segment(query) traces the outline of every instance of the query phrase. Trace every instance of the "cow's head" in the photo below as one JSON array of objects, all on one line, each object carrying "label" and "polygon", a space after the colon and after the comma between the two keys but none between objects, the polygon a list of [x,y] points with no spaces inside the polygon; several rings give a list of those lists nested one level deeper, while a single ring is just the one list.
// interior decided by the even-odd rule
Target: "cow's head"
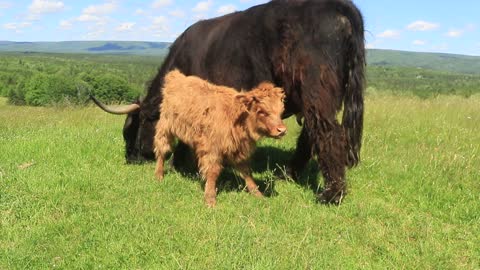
[{"label": "cow's head", "polygon": [[93,96],[91,95],[90,97],[96,105],[106,112],[118,115],[127,115],[123,129],[123,135],[125,142],[125,155],[127,163],[132,163],[147,160],[154,160],[154,156],[152,144],[155,128],[155,121],[148,118],[141,111],[142,103],[139,99],[129,105],[113,108],[102,103]]},{"label": "cow's head", "polygon": [[249,113],[249,128],[252,129],[261,136],[265,136],[275,138],[280,138],[286,134],[287,129],[282,120],[282,116],[284,109],[284,103],[285,95],[283,89],[276,87],[272,84],[267,82],[263,82],[250,91],[245,93],[239,94],[238,97],[245,105],[246,109]]}]

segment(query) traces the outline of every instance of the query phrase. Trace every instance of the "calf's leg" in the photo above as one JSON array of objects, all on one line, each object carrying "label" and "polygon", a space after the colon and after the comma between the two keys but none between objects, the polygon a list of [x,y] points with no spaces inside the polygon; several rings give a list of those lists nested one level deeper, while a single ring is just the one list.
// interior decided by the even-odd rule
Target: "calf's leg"
[{"label": "calf's leg", "polygon": [[154,143],[155,148],[154,149],[155,155],[157,159],[155,174],[159,181],[163,180],[164,174],[164,161],[165,157],[171,150],[172,145],[175,138],[168,132],[160,126],[157,129],[157,133],[155,134]]},{"label": "calf's leg", "polygon": [[196,149],[197,153],[200,171],[204,179],[206,180],[204,197],[206,205],[213,208],[216,204],[216,194],[217,192],[216,187],[216,183],[219,176],[222,170],[221,161],[218,157],[211,154],[206,154],[202,155],[202,153],[209,153],[207,152]]},{"label": "calf's leg", "polygon": [[244,178],[246,185],[248,191],[253,195],[257,197],[263,197],[263,195],[259,190],[259,189],[252,176],[251,171],[251,167],[246,163],[241,163],[243,164],[236,165],[236,170],[240,173],[242,178]]}]

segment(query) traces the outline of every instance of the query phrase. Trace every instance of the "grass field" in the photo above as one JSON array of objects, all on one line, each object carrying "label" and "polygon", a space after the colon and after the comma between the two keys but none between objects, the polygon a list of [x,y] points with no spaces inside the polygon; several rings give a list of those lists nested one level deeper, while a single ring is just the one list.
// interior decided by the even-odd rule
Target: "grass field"
[{"label": "grass field", "polygon": [[[262,140],[255,158],[255,177],[273,196],[259,200],[242,190],[241,182],[230,172],[223,174],[216,209],[204,207],[201,180],[170,171],[162,183],[155,182],[153,173],[155,164],[125,165],[121,132],[124,118],[105,114],[96,108],[38,108],[8,106],[5,99],[0,99],[0,269],[327,269],[480,269],[480,95],[465,98],[453,96],[428,99],[400,96],[376,95],[367,97],[362,164],[348,172],[349,194],[339,207],[315,204],[313,191],[305,185],[275,178],[273,169],[284,164],[293,150],[299,129],[291,118],[288,122],[290,130],[285,140]],[[314,165],[302,177],[311,182],[315,175]]]}]

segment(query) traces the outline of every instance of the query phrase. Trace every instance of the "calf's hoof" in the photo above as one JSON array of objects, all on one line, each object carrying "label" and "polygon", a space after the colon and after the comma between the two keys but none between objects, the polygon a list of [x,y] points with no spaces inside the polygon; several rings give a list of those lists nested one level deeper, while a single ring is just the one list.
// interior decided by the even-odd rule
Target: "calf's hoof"
[{"label": "calf's hoof", "polygon": [[250,195],[251,194],[256,197],[259,198],[263,198],[264,196],[257,188],[256,190],[250,191]]},{"label": "calf's hoof", "polygon": [[164,177],[163,173],[156,172],[155,174],[157,181],[162,182]]},{"label": "calf's hoof", "polygon": [[211,208],[215,207],[216,203],[216,199],[215,197],[207,196],[205,198],[205,202],[207,206],[207,207]]},{"label": "calf's hoof", "polygon": [[323,190],[320,194],[317,194],[317,202],[324,204],[330,204],[337,205],[341,204],[342,201],[344,196],[346,195],[346,191],[344,190],[336,190],[329,188]]}]

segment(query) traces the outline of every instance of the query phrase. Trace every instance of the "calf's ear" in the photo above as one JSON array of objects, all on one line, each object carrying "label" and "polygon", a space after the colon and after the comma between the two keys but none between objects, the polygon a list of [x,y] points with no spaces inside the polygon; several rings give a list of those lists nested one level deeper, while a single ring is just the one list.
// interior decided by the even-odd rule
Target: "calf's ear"
[{"label": "calf's ear", "polygon": [[275,87],[271,82],[264,81],[260,83],[259,83],[256,88],[259,89],[265,90],[269,90]]},{"label": "calf's ear", "polygon": [[245,106],[247,110],[251,110],[251,108],[254,102],[257,101],[257,98],[254,96],[246,94],[238,94],[236,97],[237,101],[238,101],[244,105]]}]

